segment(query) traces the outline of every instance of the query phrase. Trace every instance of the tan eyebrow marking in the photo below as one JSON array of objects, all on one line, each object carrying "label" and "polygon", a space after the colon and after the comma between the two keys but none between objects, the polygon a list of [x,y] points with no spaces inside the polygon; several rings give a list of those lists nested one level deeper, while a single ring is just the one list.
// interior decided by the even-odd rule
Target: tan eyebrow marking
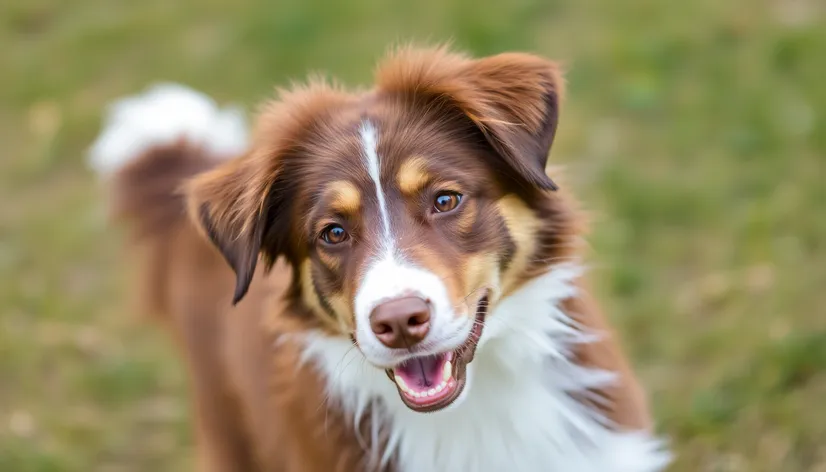
[{"label": "tan eyebrow marking", "polygon": [[418,192],[427,184],[431,177],[426,169],[425,160],[421,157],[412,157],[403,163],[397,177],[400,190],[404,193],[409,195]]},{"label": "tan eyebrow marking", "polygon": [[333,195],[331,206],[334,210],[343,213],[350,214],[357,213],[361,205],[361,196],[360,192],[356,186],[349,182],[343,181],[335,181],[329,184],[326,191]]}]

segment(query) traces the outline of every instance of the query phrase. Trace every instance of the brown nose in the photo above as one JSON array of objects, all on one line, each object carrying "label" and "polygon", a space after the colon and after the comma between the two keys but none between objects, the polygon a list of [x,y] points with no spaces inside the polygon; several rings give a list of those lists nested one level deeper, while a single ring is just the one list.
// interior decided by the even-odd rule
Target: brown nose
[{"label": "brown nose", "polygon": [[404,297],[385,302],[375,307],[371,313],[370,318],[371,329],[382,343],[389,348],[409,348],[422,341],[428,333],[430,325],[430,311],[428,303],[420,297]]}]

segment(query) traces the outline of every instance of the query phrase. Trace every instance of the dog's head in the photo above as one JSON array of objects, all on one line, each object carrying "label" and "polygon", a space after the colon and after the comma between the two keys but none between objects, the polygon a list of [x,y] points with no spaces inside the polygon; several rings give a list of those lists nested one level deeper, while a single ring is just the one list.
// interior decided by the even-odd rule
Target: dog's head
[{"label": "dog's head", "polygon": [[545,172],[546,159],[555,134],[563,85],[556,64],[528,54],[505,54],[474,60],[445,51],[405,49],[392,55],[378,69],[375,88],[361,94],[349,93],[318,83],[286,92],[261,112],[250,153],[196,178],[189,188],[190,210],[237,274],[236,302],[244,296],[260,255],[269,265],[282,255],[294,268],[292,296],[296,314],[334,335],[351,336],[368,361],[387,372],[407,406],[418,411],[433,411],[450,405],[463,392],[467,366],[473,359],[489,307],[566,255],[575,232],[572,211]]}]

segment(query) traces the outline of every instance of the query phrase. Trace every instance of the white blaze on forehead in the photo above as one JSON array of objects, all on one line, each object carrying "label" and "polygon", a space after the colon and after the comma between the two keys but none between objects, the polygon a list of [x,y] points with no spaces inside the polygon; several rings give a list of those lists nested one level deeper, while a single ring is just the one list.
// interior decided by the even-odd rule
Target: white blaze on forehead
[{"label": "white blaze on forehead", "polygon": [[362,122],[359,132],[363,150],[363,157],[370,176],[374,184],[378,201],[385,245],[388,252],[392,252],[393,245],[393,241],[390,229],[390,221],[384,192],[382,187],[380,175],[380,161],[377,149],[378,138],[376,129],[370,121],[366,120]]},{"label": "white blaze on forehead", "polygon": [[359,132],[364,162],[375,188],[381,221],[382,241],[381,250],[370,260],[355,297],[356,336],[360,347],[369,360],[377,364],[389,366],[396,364],[399,360],[390,350],[380,343],[370,327],[370,315],[374,308],[381,303],[403,296],[419,296],[429,301],[431,309],[431,327],[428,339],[440,340],[440,352],[455,349],[466,339],[469,328],[467,320],[455,317],[446,287],[441,279],[430,271],[410,263],[394,244],[386,198],[382,184],[380,169],[380,156],[377,149],[378,135],[376,128],[370,121],[365,120],[360,127]]}]

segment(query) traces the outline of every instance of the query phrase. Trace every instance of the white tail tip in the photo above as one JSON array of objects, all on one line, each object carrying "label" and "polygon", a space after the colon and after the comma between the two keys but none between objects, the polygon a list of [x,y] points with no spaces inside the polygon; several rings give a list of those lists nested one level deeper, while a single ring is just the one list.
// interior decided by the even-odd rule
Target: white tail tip
[{"label": "white tail tip", "polygon": [[178,84],[164,83],[153,86],[142,94],[123,98],[111,104],[106,114],[103,130],[89,150],[89,165],[100,174],[106,175],[119,169],[152,147],[170,145],[181,139],[204,148],[209,153],[217,157],[233,157],[244,152],[249,144],[246,120],[242,111],[237,107],[220,108],[209,96]]}]

